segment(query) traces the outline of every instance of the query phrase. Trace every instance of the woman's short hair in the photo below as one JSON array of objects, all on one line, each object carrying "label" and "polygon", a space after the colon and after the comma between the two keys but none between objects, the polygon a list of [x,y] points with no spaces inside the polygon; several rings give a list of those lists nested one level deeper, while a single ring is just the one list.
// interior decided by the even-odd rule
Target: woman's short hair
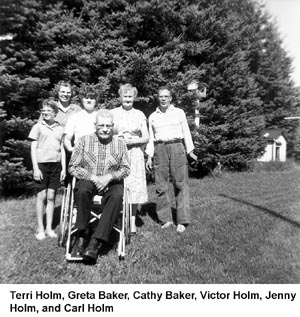
[{"label": "woman's short hair", "polygon": [[71,92],[71,97],[73,97],[75,93],[75,89],[74,88],[71,84],[71,83],[67,81],[62,80],[58,82],[55,86],[55,97],[58,98],[58,94],[61,88],[62,87],[66,87],[70,88]]},{"label": "woman's short hair", "polygon": [[136,98],[138,94],[138,92],[137,88],[128,83],[121,85],[120,86],[120,87],[118,91],[120,97],[122,97],[122,95],[128,91],[133,91],[134,95],[134,98]]},{"label": "woman's short hair", "polygon": [[82,104],[82,99],[85,98],[89,98],[97,100],[96,101],[97,106],[99,101],[99,96],[95,88],[89,87],[80,91],[79,95],[79,99]]},{"label": "woman's short hair", "polygon": [[53,97],[49,97],[51,98],[48,98],[42,101],[40,108],[41,111],[45,105],[46,106],[47,106],[52,108],[56,115],[58,112],[58,107],[57,103]]}]

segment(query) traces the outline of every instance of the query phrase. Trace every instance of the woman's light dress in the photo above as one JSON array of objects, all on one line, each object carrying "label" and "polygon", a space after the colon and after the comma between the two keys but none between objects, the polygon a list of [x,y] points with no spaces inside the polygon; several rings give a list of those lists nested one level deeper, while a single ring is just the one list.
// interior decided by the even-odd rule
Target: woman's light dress
[{"label": "woman's light dress", "polygon": [[[146,178],[143,145],[139,146],[129,146],[128,150],[130,162],[130,175],[124,180],[124,184],[129,190],[129,196],[130,203],[135,204],[144,203],[148,201],[147,187]],[[134,138],[135,137],[140,137],[143,123],[145,124],[147,119],[146,118],[142,111],[132,108],[129,110],[125,110],[122,106],[112,109],[111,111],[113,115],[114,128],[120,137],[124,136],[125,138],[129,135]]]}]

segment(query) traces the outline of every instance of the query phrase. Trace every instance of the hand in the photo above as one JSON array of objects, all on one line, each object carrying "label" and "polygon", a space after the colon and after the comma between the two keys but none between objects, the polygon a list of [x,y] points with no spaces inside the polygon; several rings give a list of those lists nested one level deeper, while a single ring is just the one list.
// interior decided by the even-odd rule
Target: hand
[{"label": "hand", "polygon": [[66,173],[65,169],[63,169],[60,174],[60,182],[61,182],[65,179],[66,175]]},{"label": "hand", "polygon": [[33,174],[34,180],[39,181],[43,180],[43,175],[41,171],[39,170],[41,169],[36,168],[38,169],[34,169],[34,173]]},{"label": "hand", "polygon": [[127,146],[132,146],[136,144],[136,138],[134,138],[131,137],[126,139],[125,140]]},{"label": "hand", "polygon": [[194,151],[191,152],[188,154],[190,158],[194,160],[195,161],[199,160],[198,159],[197,156],[192,152]]},{"label": "hand", "polygon": [[150,157],[148,157],[146,164],[146,170],[149,172],[151,172],[153,167],[152,162],[152,158]]},{"label": "hand", "polygon": [[107,175],[99,176],[93,175],[91,178],[91,180],[95,185],[98,191],[99,192],[103,191],[107,186],[112,179],[112,175],[108,174]]}]

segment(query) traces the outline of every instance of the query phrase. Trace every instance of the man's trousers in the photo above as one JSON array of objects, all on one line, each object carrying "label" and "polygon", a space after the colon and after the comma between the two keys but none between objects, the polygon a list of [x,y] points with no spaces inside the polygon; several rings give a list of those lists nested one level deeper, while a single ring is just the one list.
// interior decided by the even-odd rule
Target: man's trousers
[{"label": "man's trousers", "polygon": [[155,181],[157,197],[157,213],[159,220],[163,223],[172,221],[171,204],[171,199],[169,189],[170,180],[172,181],[174,188],[176,206],[177,224],[186,224],[190,223],[189,193],[188,178],[188,169],[186,153],[184,145],[181,143],[165,144],[159,144],[155,145],[154,156],[154,165]]},{"label": "man's trousers", "polygon": [[[100,219],[94,232],[92,237],[107,242],[109,241],[109,237],[112,230],[113,226],[116,222],[121,211],[123,207],[123,189],[124,191],[123,183],[115,183],[110,185],[107,191],[103,194],[101,202],[102,213]],[[79,231],[83,231],[87,229],[88,223],[90,218],[90,214],[92,205],[92,201],[93,197],[97,194],[97,190],[95,185],[91,182],[86,180],[78,180],[75,186],[74,191],[74,195],[77,207],[76,227]]]}]

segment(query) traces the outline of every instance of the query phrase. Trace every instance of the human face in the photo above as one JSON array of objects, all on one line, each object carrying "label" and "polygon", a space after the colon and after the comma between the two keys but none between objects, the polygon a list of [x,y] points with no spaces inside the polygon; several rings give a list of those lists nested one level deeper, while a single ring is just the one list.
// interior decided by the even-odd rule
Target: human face
[{"label": "human face", "polygon": [[83,107],[86,111],[90,113],[94,111],[96,106],[96,99],[89,97],[85,97],[87,98],[82,98],[82,103]]},{"label": "human face", "polygon": [[163,111],[166,111],[170,105],[172,98],[169,90],[165,89],[159,91],[158,97],[160,105],[160,109]]},{"label": "human face", "polygon": [[58,98],[62,105],[68,105],[70,103],[71,95],[71,88],[68,86],[61,86],[58,92]]},{"label": "human face", "polygon": [[54,119],[56,115],[55,111],[49,106],[45,105],[44,105],[41,111],[42,116],[43,120],[50,123],[54,122]]},{"label": "human face", "polygon": [[97,116],[96,123],[96,133],[100,141],[106,141],[110,140],[113,134],[113,123],[112,118],[104,118],[100,116]]},{"label": "human face", "polygon": [[128,90],[123,92],[121,97],[122,105],[125,110],[130,110],[133,106],[134,99],[135,99],[134,95],[134,91],[132,90]]}]

